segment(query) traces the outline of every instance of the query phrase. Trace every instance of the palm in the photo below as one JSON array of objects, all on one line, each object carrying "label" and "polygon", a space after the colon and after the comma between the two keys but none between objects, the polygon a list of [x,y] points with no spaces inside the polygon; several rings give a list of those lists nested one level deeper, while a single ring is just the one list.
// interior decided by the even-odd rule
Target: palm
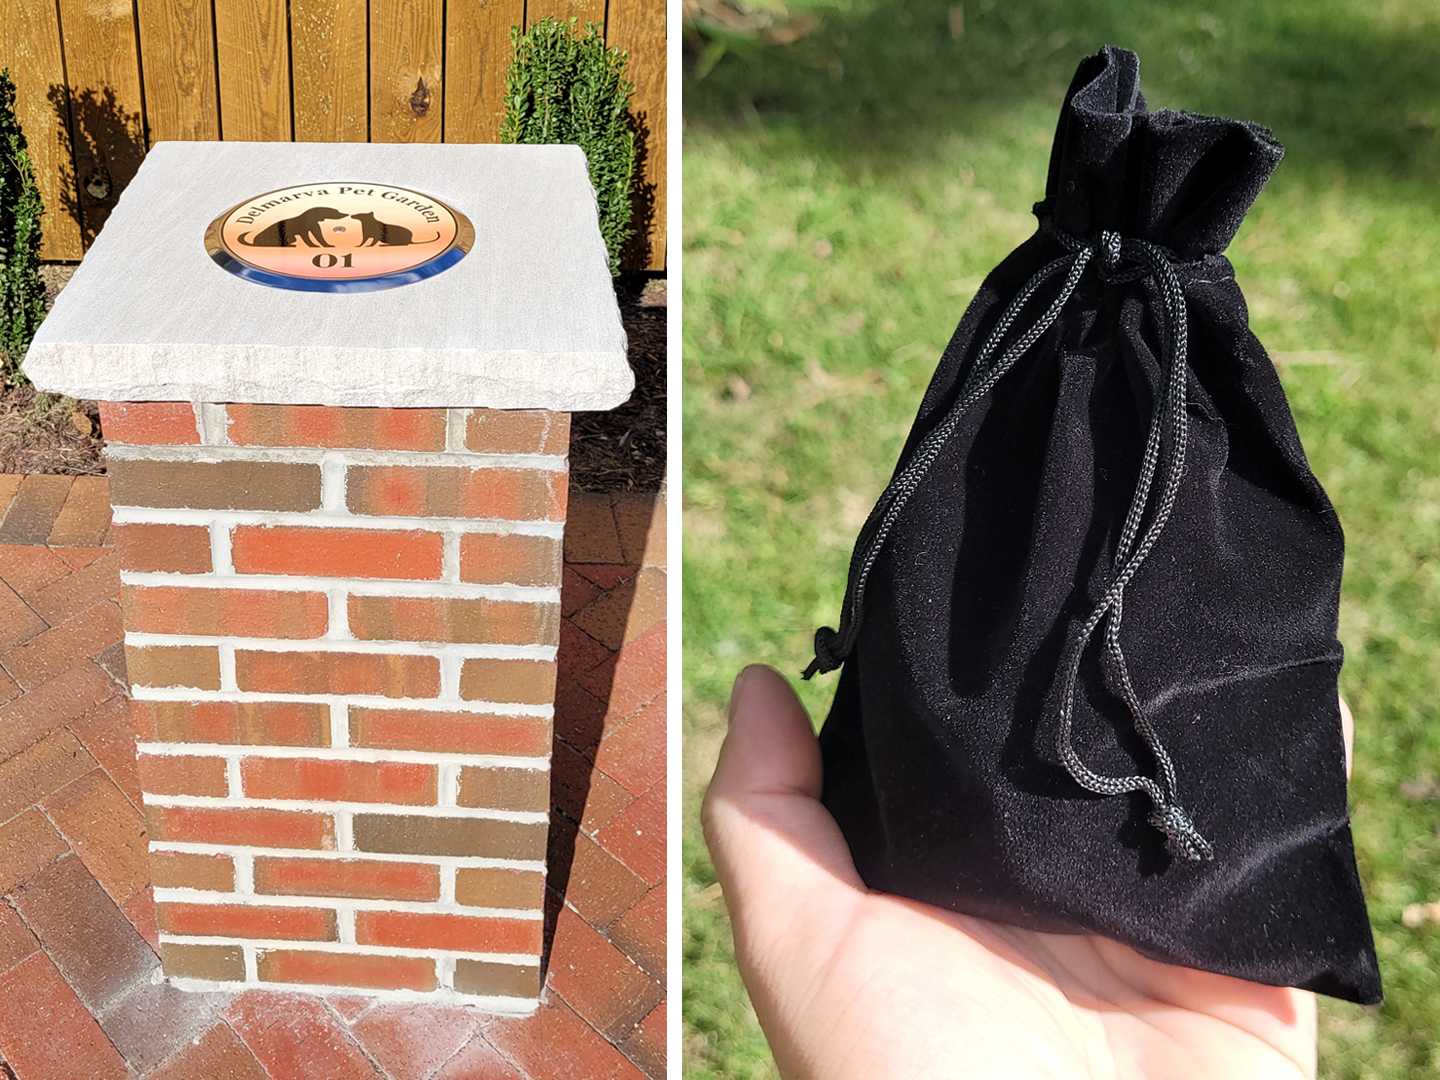
[{"label": "palm", "polygon": [[1035,934],[864,889],[837,825],[819,802],[819,753],[798,701],[778,674],[753,667],[706,801],[706,830],[733,920],[740,967],[782,1073],[791,1080],[885,1080],[890,1077],[1141,1078],[1148,1080],[1314,1076],[1315,1008],[1312,995],[1157,963],[1102,937]]}]

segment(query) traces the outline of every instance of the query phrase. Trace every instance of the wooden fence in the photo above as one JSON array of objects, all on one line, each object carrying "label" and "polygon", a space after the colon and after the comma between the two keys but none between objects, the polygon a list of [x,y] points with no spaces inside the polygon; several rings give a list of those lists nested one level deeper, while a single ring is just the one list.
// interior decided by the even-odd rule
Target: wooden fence
[{"label": "wooden fence", "polygon": [[28,140],[46,207],[43,258],[77,261],[97,232],[149,146],[159,140],[488,142],[498,140],[505,77],[511,58],[510,27],[548,15],[604,24],[607,44],[628,50],[641,155],[635,238],[624,259],[627,269],[665,268],[666,50],[665,0],[226,0],[0,0],[0,67],[8,66],[17,88],[17,111]]}]

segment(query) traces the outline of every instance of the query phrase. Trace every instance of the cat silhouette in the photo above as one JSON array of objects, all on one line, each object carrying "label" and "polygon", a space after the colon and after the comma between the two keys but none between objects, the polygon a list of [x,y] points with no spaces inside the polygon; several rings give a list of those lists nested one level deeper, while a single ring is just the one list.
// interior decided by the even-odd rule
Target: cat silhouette
[{"label": "cat silhouette", "polygon": [[438,239],[440,234],[426,240],[415,241],[411,229],[378,220],[371,211],[349,215],[361,223],[363,237],[360,246],[403,246],[415,243],[429,243]]},{"label": "cat silhouette", "polygon": [[292,218],[277,221],[256,234],[253,240],[248,239],[249,233],[242,234],[237,238],[242,245],[251,246],[293,247],[297,239],[303,239],[307,246],[333,247],[324,240],[321,221],[344,218],[348,215],[329,207],[315,207]]}]

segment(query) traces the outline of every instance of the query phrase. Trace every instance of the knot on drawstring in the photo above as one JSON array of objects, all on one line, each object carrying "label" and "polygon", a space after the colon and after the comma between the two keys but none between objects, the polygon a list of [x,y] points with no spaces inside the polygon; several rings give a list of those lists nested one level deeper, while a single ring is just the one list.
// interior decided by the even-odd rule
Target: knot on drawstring
[{"label": "knot on drawstring", "polygon": [[[838,631],[824,626],[815,634],[815,658],[803,673],[805,679],[841,666],[853,650],[859,632],[866,583],[893,526],[964,417],[1054,324],[1093,259],[1101,282],[1116,285],[1149,279],[1161,300],[1155,309],[1160,336],[1161,376],[1133,498],[1114,550],[1112,582],[1071,643],[1060,671],[1060,704],[1056,736],[1057,754],[1069,775],[1083,788],[1104,795],[1143,791],[1154,805],[1148,822],[1168,837],[1188,860],[1213,859],[1213,850],[1178,803],[1175,769],[1131,682],[1119,638],[1125,589],[1153,548],[1170,517],[1184,472],[1188,425],[1185,395],[1188,339],[1186,303],[1174,266],[1176,254],[1158,245],[1104,229],[1093,242],[1073,236],[1045,216],[1040,228],[1068,252],[1040,268],[1006,307],[976,355],[952,404],[903,464],[880,497],[856,540]],[[1092,771],[1073,748],[1074,709],[1081,658],[1102,622],[1105,669],[1114,693],[1127,704],[1135,729],[1155,758],[1156,776],[1108,777]],[[1046,309],[1017,337],[1010,339],[1011,329],[1040,287],[1063,272],[1065,281]]]},{"label": "knot on drawstring", "polygon": [[1187,813],[1177,804],[1167,802],[1162,804],[1155,804],[1147,819],[1148,823],[1164,834],[1184,857],[1192,861],[1207,861],[1213,858],[1213,849],[1196,828]]},{"label": "knot on drawstring", "polygon": [[1122,253],[1122,237],[1116,232],[1102,229],[1096,248],[1100,261],[1102,278],[1108,279],[1114,276],[1119,267]]},{"label": "knot on drawstring", "polygon": [[845,654],[839,651],[840,639],[839,634],[833,629],[827,626],[823,626],[817,629],[814,638],[814,658],[802,674],[802,678],[808,681],[817,673],[823,674],[839,668],[845,659]]}]

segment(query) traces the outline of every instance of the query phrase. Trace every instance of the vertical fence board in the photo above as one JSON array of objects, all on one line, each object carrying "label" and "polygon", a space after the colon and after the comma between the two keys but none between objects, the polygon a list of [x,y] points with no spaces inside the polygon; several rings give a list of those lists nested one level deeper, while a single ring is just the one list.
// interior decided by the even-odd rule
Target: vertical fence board
[{"label": "vertical fence board", "polygon": [[371,140],[377,142],[441,142],[443,125],[442,49],[444,32],[442,0],[372,0],[370,10]]},{"label": "vertical fence board", "polygon": [[293,57],[294,137],[297,141],[367,141],[369,126],[369,107],[367,85],[367,6],[365,0],[291,0],[290,16]]},{"label": "vertical fence board", "polygon": [[213,24],[210,0],[137,0],[148,141],[219,139]]},{"label": "vertical fence board", "polygon": [[592,22],[604,25],[606,16],[606,0],[531,0],[527,5],[526,20],[527,26],[537,23],[547,14],[563,21],[575,16],[581,29]]},{"label": "vertical fence board", "polygon": [[636,121],[640,165],[633,222],[637,232],[626,247],[622,264],[628,269],[664,270],[666,253],[666,203],[665,192],[666,164],[666,10],[661,0],[612,0],[606,44],[628,52],[628,73],[635,87],[631,112]]},{"label": "vertical fence board", "polygon": [[219,66],[220,125],[225,140],[288,141],[292,138],[287,10],[285,0],[214,0],[216,43]]},{"label": "vertical fence board", "polygon": [[117,5],[109,0],[58,0],[68,80],[74,145],[75,193],[79,200],[66,205],[62,193],[62,208],[78,218],[83,242],[88,248],[144,157],[142,95],[132,6]]},{"label": "vertical fence board", "polygon": [[16,114],[27,140],[29,154],[46,212],[42,219],[41,258],[49,260],[79,260],[83,253],[78,219],[61,208],[76,201],[69,129],[68,98],[65,93],[59,24],[54,4],[20,0],[0,0],[0,67],[8,67],[16,89]]},{"label": "vertical fence board", "polygon": [[447,37],[445,95],[445,141],[450,142],[497,142],[504,110],[503,99],[506,76],[512,56],[509,34],[511,26],[523,24],[525,0],[449,0],[447,11]]}]

